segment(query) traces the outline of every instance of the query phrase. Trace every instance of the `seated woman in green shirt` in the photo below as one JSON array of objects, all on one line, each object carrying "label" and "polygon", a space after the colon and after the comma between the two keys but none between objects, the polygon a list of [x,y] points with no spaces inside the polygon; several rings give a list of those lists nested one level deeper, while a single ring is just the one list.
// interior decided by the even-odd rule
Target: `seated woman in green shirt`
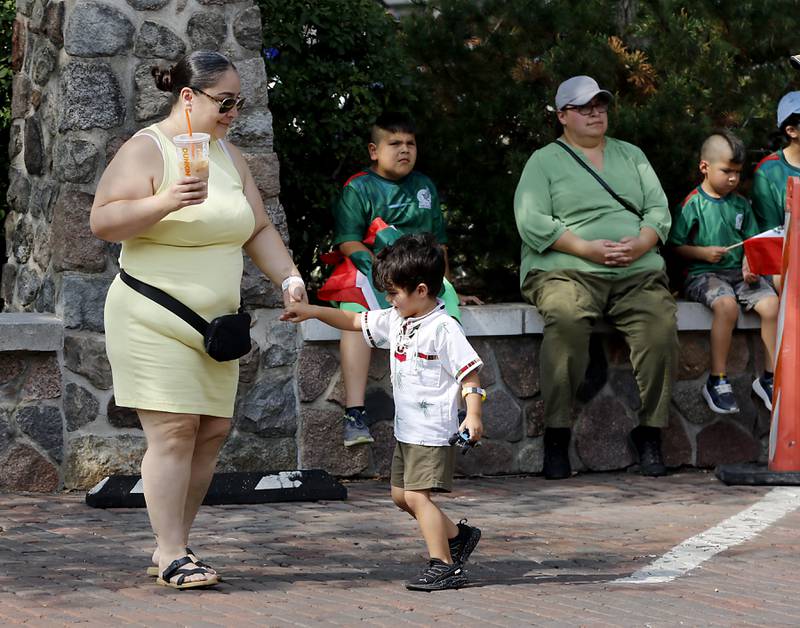
[{"label": "seated woman in green shirt", "polygon": [[[667,200],[656,175],[642,151],[635,146],[606,136],[611,95],[588,76],[576,76],[560,84],[556,96],[557,117],[564,130],[560,139],[534,152],[524,169],[514,196],[515,219],[522,240],[521,285],[523,297],[537,307],[545,322],[540,373],[546,427],[544,471],[546,479],[563,479],[571,474],[568,450],[571,432],[573,398],[587,371],[589,338],[595,324],[604,318],[625,335],[641,397],[638,427],[631,432],[642,475],[663,475],[666,471],[661,454],[660,435],[668,420],[670,396],[677,352],[676,307],[668,288],[664,262],[655,247],[667,239],[671,223]],[[596,177],[600,176],[624,204],[603,187]]]}]

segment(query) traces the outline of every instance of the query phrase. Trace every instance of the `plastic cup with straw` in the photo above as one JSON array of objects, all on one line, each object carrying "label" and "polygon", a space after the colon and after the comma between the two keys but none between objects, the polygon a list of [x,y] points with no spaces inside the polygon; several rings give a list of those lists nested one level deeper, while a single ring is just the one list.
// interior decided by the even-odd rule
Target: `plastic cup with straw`
[{"label": "plastic cup with straw", "polygon": [[192,129],[189,108],[185,110],[188,133],[173,137],[173,141],[178,151],[180,173],[185,176],[193,176],[207,181],[209,176],[209,159],[210,135],[206,133],[193,133]]}]

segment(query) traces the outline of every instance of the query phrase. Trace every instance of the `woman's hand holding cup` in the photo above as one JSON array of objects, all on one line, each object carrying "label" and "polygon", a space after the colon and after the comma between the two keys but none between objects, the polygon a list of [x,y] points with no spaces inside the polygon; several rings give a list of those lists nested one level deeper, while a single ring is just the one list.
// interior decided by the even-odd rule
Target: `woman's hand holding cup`
[{"label": "woman's hand holding cup", "polygon": [[208,186],[207,181],[194,177],[181,177],[166,190],[159,195],[164,201],[165,209],[169,212],[176,211],[190,205],[197,205],[202,203],[206,200],[208,192]]}]

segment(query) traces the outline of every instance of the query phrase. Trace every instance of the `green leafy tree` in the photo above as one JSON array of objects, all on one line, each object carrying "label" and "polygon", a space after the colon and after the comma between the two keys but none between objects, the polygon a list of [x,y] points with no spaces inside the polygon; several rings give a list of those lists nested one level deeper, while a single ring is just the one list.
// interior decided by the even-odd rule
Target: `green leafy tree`
[{"label": "green leafy tree", "polygon": [[559,82],[575,74],[589,74],[617,95],[610,116],[610,134],[640,146],[652,161],[672,204],[678,201],[698,182],[697,153],[701,142],[715,127],[726,126],[743,136],[755,161],[769,149],[777,101],[784,91],[796,87],[787,59],[797,41],[796,3],[790,0],[768,0],[722,4],[711,0],[684,2],[673,0],[586,0],[580,4],[540,0],[430,0],[403,22],[404,42],[412,63],[415,91],[421,96],[415,109],[423,140],[420,167],[435,180],[448,207],[454,265],[467,282],[499,299],[518,299],[519,241],[513,217],[513,193],[523,166],[532,152],[556,137],[555,115],[548,110]]},{"label": "green leafy tree", "polygon": [[258,0],[264,20],[263,36],[270,87],[269,93],[276,147],[281,163],[281,199],[286,211],[295,259],[303,272],[319,280],[322,273],[317,256],[329,249],[333,224],[331,206],[341,186],[349,176],[368,163],[367,142],[372,121],[385,109],[405,110],[412,98],[407,85],[408,66],[397,40],[398,23],[374,0]]}]

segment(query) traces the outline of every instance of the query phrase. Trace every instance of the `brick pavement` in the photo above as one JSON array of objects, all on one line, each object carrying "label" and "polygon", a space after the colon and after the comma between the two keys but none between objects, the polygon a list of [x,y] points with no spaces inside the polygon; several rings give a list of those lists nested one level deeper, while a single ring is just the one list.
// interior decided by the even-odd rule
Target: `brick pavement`
[{"label": "brick pavement", "polygon": [[703,626],[800,625],[795,572],[800,540],[800,511],[793,512],[753,539],[720,554],[687,575],[667,584],[623,586],[612,582],[640,568],[675,545],[751,505],[767,492],[768,488],[724,487],[710,473],[688,472],[657,479],[628,474],[589,474],[554,483],[532,476],[457,481],[454,496],[441,502],[453,519],[466,516],[485,531],[468,569],[474,584],[457,592],[419,593],[406,591],[401,583],[421,568],[424,550],[413,522],[391,507],[385,482],[350,483],[348,502],[308,503],[203,508],[198,518],[198,532],[191,545],[227,579],[214,590],[179,592],[154,585],[144,573],[152,546],[146,514],[143,510],[95,510],[84,506],[83,495],[0,495],[0,625],[179,626],[308,626],[323,625],[414,626]]}]

